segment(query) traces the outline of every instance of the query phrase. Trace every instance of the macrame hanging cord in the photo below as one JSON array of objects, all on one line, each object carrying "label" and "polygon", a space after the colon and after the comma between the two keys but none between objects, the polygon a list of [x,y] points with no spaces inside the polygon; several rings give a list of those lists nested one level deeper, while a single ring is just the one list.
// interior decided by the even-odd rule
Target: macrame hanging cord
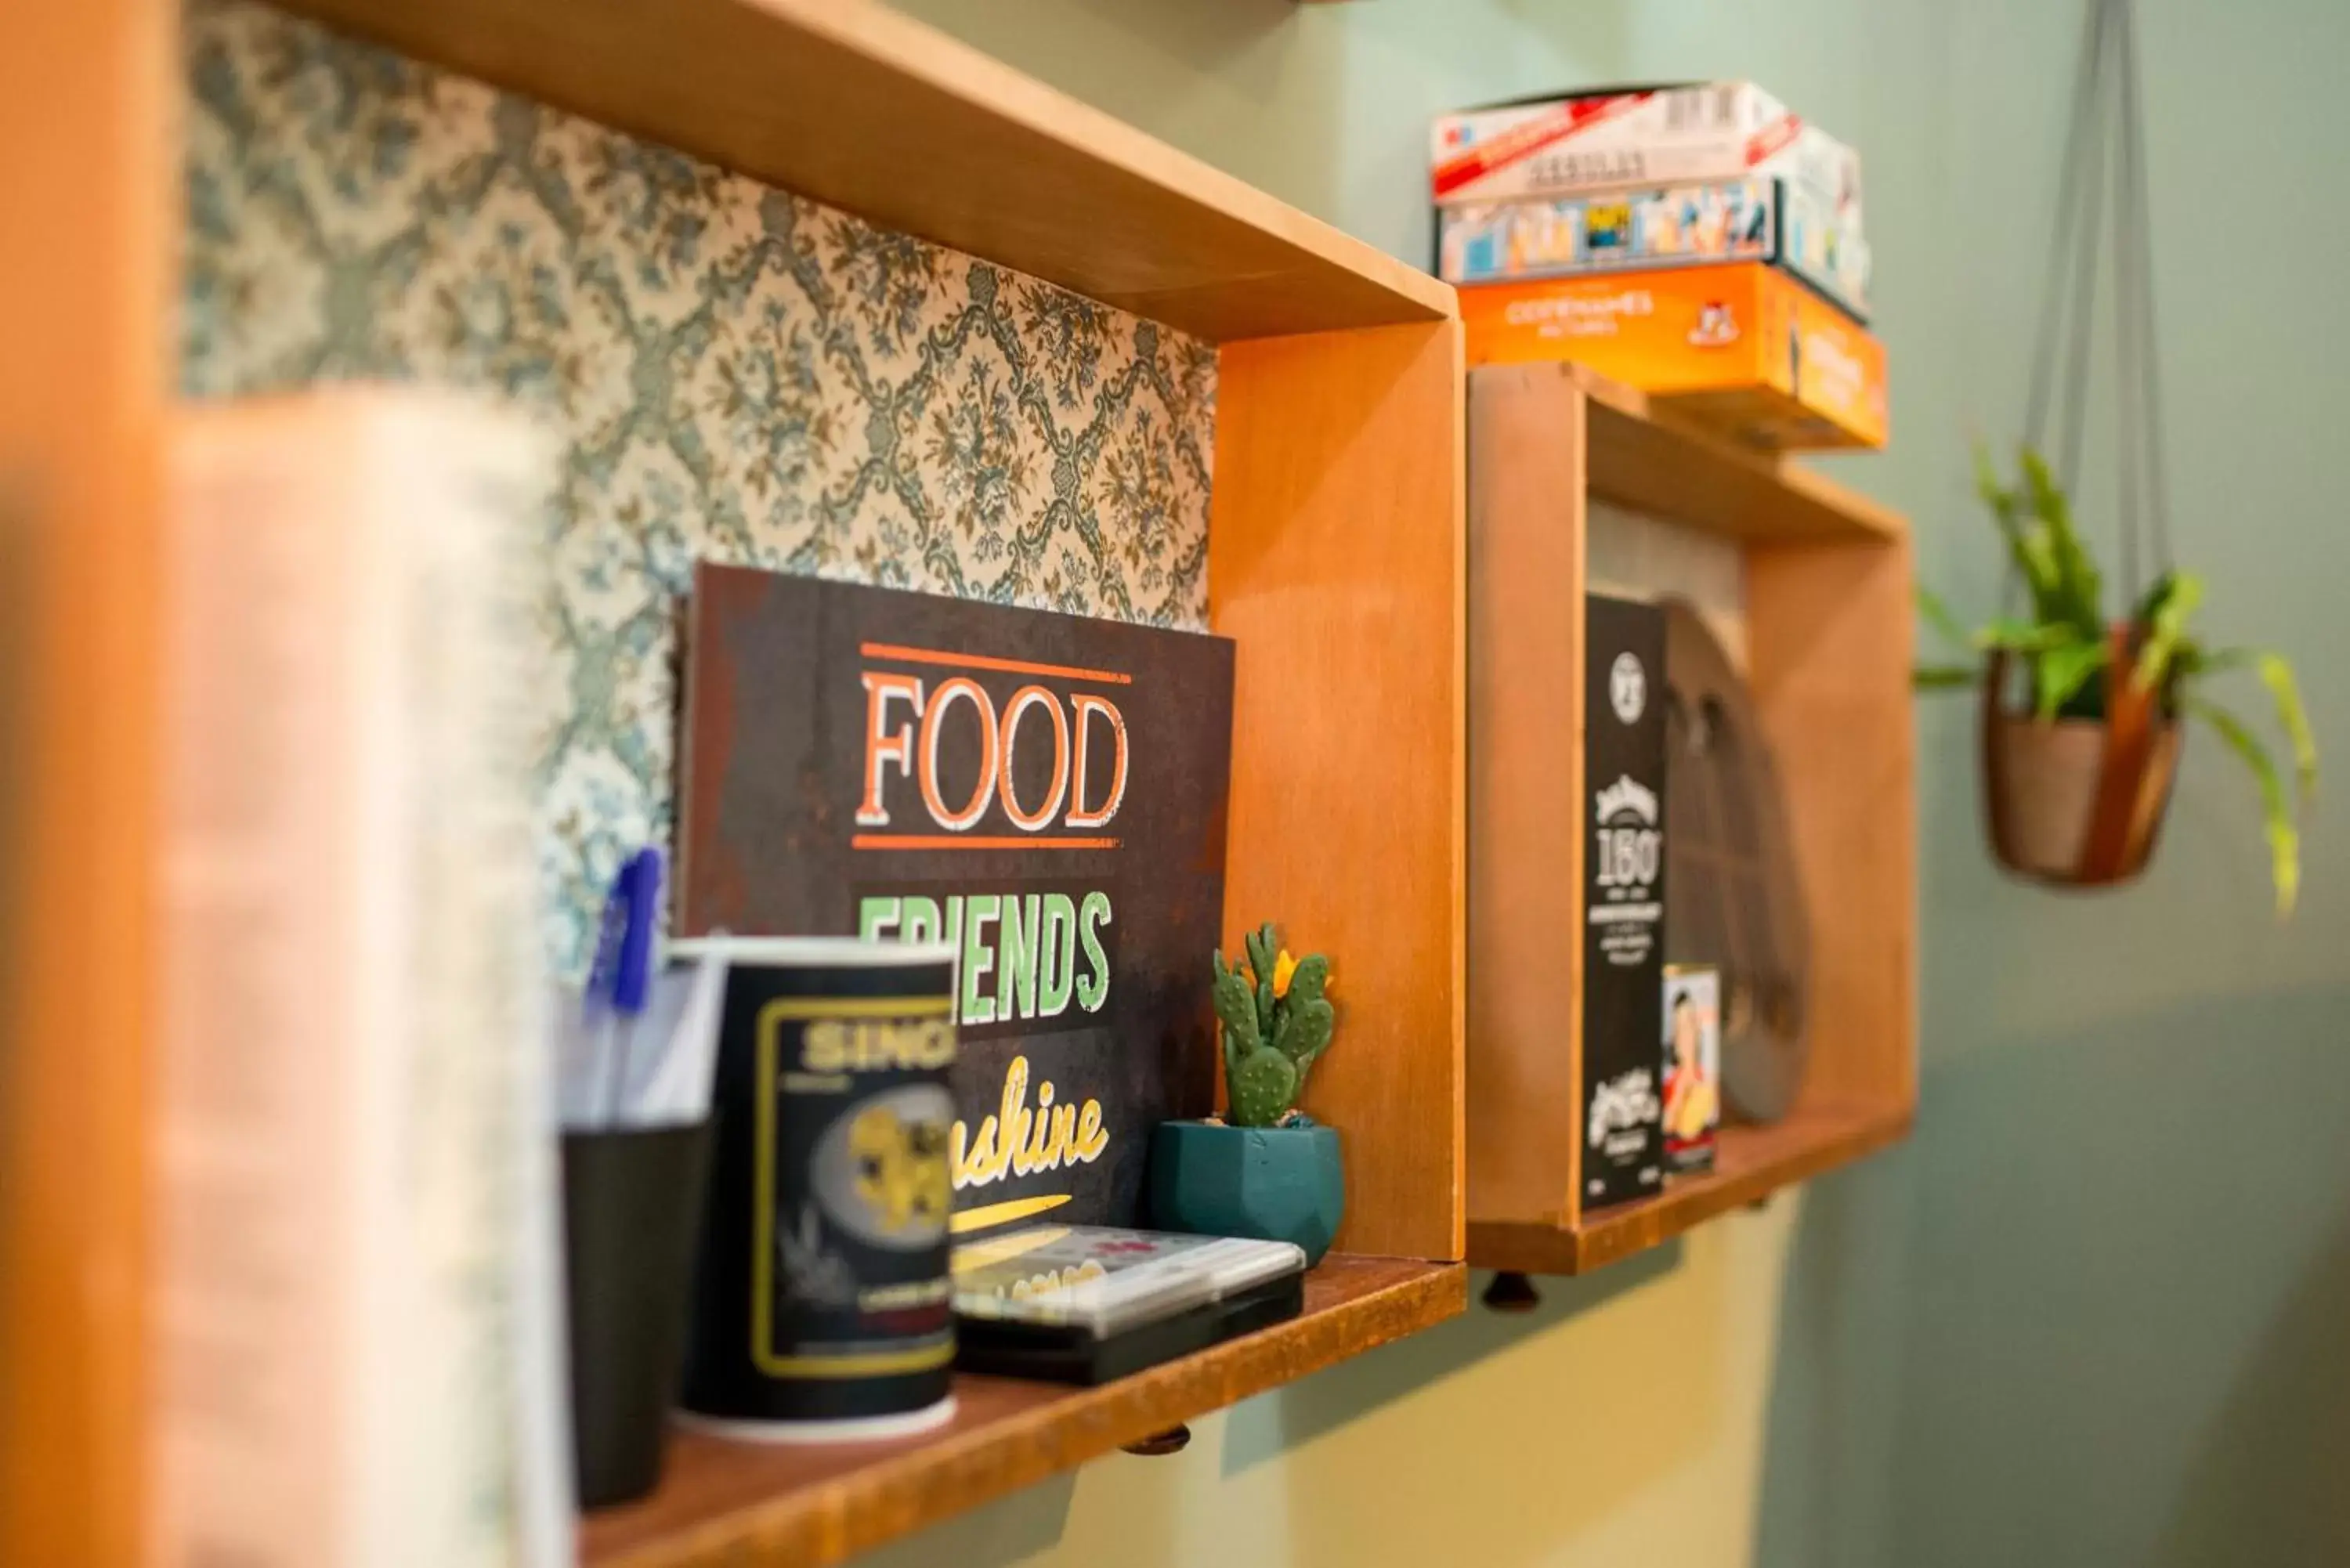
[{"label": "macrame hanging cord", "polygon": [[[2150,854],[2175,775],[2179,737],[2164,692],[2139,688],[2132,676],[2147,588],[2172,570],[2168,507],[2159,441],[2162,420],[2155,339],[2151,239],[2133,0],[2090,0],[2060,182],[2054,233],[2038,325],[2024,432],[2028,447],[2046,459],[2078,522],[2083,452],[2110,185],[2116,406],[2118,601],[2100,606],[2107,643],[2102,688],[2091,692],[2096,713],[2071,714],[2071,740],[2009,696],[2029,659],[1995,648],[1987,655],[1981,697],[1986,811],[1994,853],[2012,869],[2066,887],[2106,886],[2137,876]],[[2011,566],[2006,592],[2011,607],[2024,587],[2020,567]],[[2082,750],[2083,732],[2094,736],[2094,750]]]},{"label": "macrame hanging cord", "polygon": [[[2137,605],[2149,582],[2172,569],[2168,497],[2159,447],[2162,416],[2155,336],[2151,239],[2133,0],[2091,0],[2059,192],[2055,232],[2041,306],[2026,421],[2026,441],[2048,458],[2065,493],[2077,497],[2099,280],[2098,250],[2103,233],[2109,121],[2119,147],[2111,162],[2117,402],[2115,439],[2119,467],[2117,558],[2126,615]],[[2061,351],[2064,397],[2053,414],[2062,421],[2061,445],[2048,445]]]}]

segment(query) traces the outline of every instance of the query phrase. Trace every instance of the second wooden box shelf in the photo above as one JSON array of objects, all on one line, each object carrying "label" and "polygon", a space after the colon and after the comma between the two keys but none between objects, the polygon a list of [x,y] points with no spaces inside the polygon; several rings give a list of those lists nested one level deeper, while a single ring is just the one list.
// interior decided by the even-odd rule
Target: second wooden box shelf
[{"label": "second wooden box shelf", "polygon": [[[1911,565],[1903,519],[1787,459],[1749,451],[1651,409],[1642,395],[1575,367],[1553,364],[1482,368],[1470,375],[1471,619],[1469,1119],[1469,1262],[1523,1272],[1579,1273],[1654,1245],[1706,1220],[1887,1146],[1907,1134],[1914,1110],[1914,769],[1910,717]],[[1674,1179],[1660,1196],[1598,1211],[1582,1210],[1575,1150],[1583,1105],[1584,667],[1582,598],[1592,582],[1589,545],[1596,502],[1659,520],[1732,559],[1743,586],[1744,674],[1777,762],[1812,930],[1808,1072],[1790,1115],[1771,1126],[1724,1126],[1715,1171]]]}]

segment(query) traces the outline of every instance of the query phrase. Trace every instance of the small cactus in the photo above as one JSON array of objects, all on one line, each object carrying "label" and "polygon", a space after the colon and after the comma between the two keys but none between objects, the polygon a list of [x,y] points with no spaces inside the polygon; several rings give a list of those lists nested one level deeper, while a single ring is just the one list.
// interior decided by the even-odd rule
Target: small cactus
[{"label": "small cactus", "polygon": [[1261,1043],[1256,998],[1239,970],[1227,968],[1220,949],[1213,959],[1215,979],[1212,992],[1213,1008],[1225,1027],[1225,1049],[1228,1059],[1253,1049]]},{"label": "small cactus", "polygon": [[1322,1001],[1327,982],[1329,967],[1327,958],[1320,954],[1314,954],[1295,963],[1286,989],[1285,999],[1295,1005],[1302,1001]]},{"label": "small cactus", "polygon": [[1328,960],[1319,953],[1297,961],[1279,947],[1274,925],[1267,923],[1243,937],[1248,971],[1227,965],[1220,949],[1213,956],[1212,1006],[1222,1024],[1222,1045],[1232,1123],[1245,1127],[1273,1127],[1291,1114],[1312,1064],[1330,1044],[1335,1027],[1335,1009],[1326,997],[1329,976]]},{"label": "small cactus", "polygon": [[1244,934],[1243,942],[1252,972],[1265,985],[1269,985],[1276,971],[1278,952],[1276,929],[1270,921],[1253,932]]},{"label": "small cactus", "polygon": [[1295,1065],[1301,1085],[1307,1071],[1330,1041],[1335,1024],[1335,1010],[1329,1002],[1317,999],[1302,1006],[1285,1008],[1274,1044],[1274,1049]]},{"label": "small cactus", "polygon": [[1298,1073],[1289,1060],[1274,1050],[1262,1046],[1241,1060],[1237,1068],[1229,1074],[1228,1087],[1233,1124],[1247,1127],[1270,1127],[1293,1107],[1298,1086]]}]

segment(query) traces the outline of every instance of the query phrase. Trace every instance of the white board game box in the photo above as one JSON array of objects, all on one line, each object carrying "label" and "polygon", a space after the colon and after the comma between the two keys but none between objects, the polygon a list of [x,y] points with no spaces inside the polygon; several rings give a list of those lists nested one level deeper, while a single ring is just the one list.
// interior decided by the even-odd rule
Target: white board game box
[{"label": "white board game box", "polygon": [[1783,178],[1755,178],[1440,208],[1437,273],[1448,283],[1471,285],[1710,263],[1763,262],[1785,267],[1858,320],[1867,320],[1870,255],[1865,237],[1836,222],[1824,199]]},{"label": "white board game box", "polygon": [[1604,88],[1532,99],[1445,115],[1433,123],[1431,142],[1431,191],[1440,207],[1621,188],[1779,175],[1826,200],[1838,220],[1858,230],[1861,206],[1860,160],[1854,150],[1811,124],[1752,82],[1732,81]]}]

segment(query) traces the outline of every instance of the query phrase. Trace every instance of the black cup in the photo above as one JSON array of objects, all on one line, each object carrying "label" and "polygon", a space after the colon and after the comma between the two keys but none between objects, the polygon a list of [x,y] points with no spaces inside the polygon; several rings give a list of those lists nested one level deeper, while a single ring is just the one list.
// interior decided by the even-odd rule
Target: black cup
[{"label": "black cup", "polygon": [[682,1361],[683,1334],[710,1146],[710,1123],[566,1133],[562,1144],[575,1459],[580,1504],[588,1509],[632,1501],[652,1491],[660,1478],[667,1418],[677,1391]]}]

